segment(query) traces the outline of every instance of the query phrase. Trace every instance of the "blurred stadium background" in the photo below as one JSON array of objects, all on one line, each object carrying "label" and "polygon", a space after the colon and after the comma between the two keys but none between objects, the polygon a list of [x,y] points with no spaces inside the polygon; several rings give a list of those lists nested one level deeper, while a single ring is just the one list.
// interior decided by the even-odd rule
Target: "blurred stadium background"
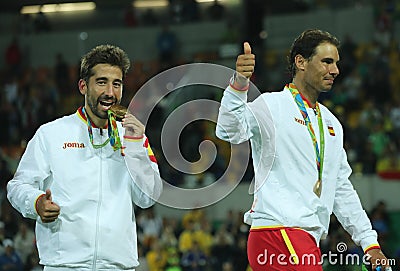
[{"label": "blurred stadium background", "polygon": [[[383,248],[389,257],[397,260],[398,269],[400,254],[400,75],[400,2],[395,0],[302,0],[280,1],[246,0],[111,0],[97,0],[93,2],[54,0],[43,1],[35,0],[16,1],[2,0],[0,4],[0,93],[0,115],[3,124],[0,135],[1,180],[0,203],[0,241],[11,239],[24,264],[23,270],[40,270],[33,237],[34,222],[22,218],[9,204],[5,195],[6,182],[12,177],[24,148],[38,126],[65,114],[73,113],[84,102],[77,88],[79,60],[86,51],[99,44],[108,43],[118,45],[129,54],[133,65],[125,83],[123,104],[127,106],[134,95],[144,83],[162,71],[178,65],[197,62],[215,63],[234,68],[236,55],[240,52],[242,41],[250,41],[257,58],[256,71],[252,80],[261,91],[279,91],[288,79],[286,71],[286,55],[293,39],[306,28],[319,28],[332,32],[342,40],[340,68],[341,73],[332,91],[321,97],[321,101],[331,109],[341,121],[345,130],[345,146],[353,171],[352,180],[379,236]],[[247,191],[253,174],[250,162],[247,171],[238,187],[223,200],[208,207],[192,210],[179,210],[158,204],[148,210],[137,210],[141,266],[137,270],[161,271],[161,270],[247,271],[246,242],[248,227],[242,221],[242,214],[250,207],[252,198]],[[184,129],[179,142],[182,154],[188,161],[196,161],[201,157],[192,149],[205,139],[213,141],[218,148],[217,158],[210,170],[197,175],[183,174],[173,169],[163,156],[159,137],[163,121],[173,109],[188,100],[203,98],[219,101],[223,90],[197,86],[195,90],[190,87],[180,90],[180,94],[157,105],[147,124],[146,133],[151,141],[163,178],[175,186],[186,188],[200,188],[212,183],[221,176],[230,158],[229,146],[214,137],[215,124],[207,121],[195,121]],[[346,254],[362,254],[333,217],[329,238],[321,243],[322,252],[335,251],[338,242],[348,243]],[[339,266],[326,263],[323,270],[360,270],[359,266]],[[175,191],[167,189],[164,193],[173,198]]]}]

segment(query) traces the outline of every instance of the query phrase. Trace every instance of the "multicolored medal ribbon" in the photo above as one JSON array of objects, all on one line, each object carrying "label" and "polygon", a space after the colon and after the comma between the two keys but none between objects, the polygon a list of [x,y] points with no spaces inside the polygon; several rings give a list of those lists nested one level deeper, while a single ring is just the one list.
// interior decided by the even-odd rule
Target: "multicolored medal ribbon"
[{"label": "multicolored medal ribbon", "polygon": [[114,114],[109,111],[108,112],[108,137],[106,141],[101,144],[95,144],[93,140],[93,136],[92,125],[90,119],[87,114],[85,109],[83,106],[82,110],[84,113],[86,117],[87,121],[88,132],[91,144],[96,149],[102,148],[110,142],[110,144],[115,152],[117,150],[122,148],[122,146],[118,131],[117,124],[115,119]]},{"label": "multicolored medal ribbon", "polygon": [[315,184],[313,188],[314,193],[319,197],[321,196],[322,188],[322,178],[324,155],[324,151],[325,147],[323,126],[322,121],[321,113],[318,102],[316,102],[316,111],[319,129],[320,141],[321,148],[319,148],[317,140],[310,120],[308,115],[304,101],[301,95],[294,84],[289,84],[285,86],[290,90],[290,91],[302,115],[312,140],[315,149],[316,157],[316,162],[318,173],[318,179]]},{"label": "multicolored medal ribbon", "polygon": [[110,141],[111,146],[112,146],[114,151],[118,150],[118,149],[122,148],[121,140],[120,139],[118,130],[117,126],[117,122],[115,118],[115,116],[109,109],[108,111],[108,118],[109,122],[108,129],[108,133]]},{"label": "multicolored medal ribbon", "polygon": [[93,139],[93,135],[92,126],[89,116],[88,116],[84,107],[82,107],[82,110],[85,115],[86,119],[88,132],[90,141],[92,145],[95,149],[98,149],[104,147],[110,140],[110,138],[107,139],[104,143],[100,144],[95,144]]}]

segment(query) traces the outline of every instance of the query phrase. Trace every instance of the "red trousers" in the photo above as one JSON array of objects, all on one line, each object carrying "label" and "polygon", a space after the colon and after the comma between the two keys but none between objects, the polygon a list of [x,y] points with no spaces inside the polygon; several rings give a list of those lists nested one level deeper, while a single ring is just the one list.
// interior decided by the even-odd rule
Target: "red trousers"
[{"label": "red trousers", "polygon": [[253,271],[322,271],[321,252],[315,241],[314,237],[305,231],[297,228],[274,227],[270,228],[263,228],[251,229],[249,234],[247,250],[248,258],[251,267]]}]

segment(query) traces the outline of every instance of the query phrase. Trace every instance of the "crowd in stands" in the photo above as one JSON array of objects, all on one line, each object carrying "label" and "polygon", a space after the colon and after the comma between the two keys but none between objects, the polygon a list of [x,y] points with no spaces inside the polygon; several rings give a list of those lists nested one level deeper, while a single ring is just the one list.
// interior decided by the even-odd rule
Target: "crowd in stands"
[{"label": "crowd in stands", "polygon": [[[389,5],[377,12],[374,38],[369,42],[358,44],[353,41],[350,33],[342,40],[340,68],[341,73],[331,92],[321,96],[321,102],[330,108],[340,120],[345,129],[345,148],[355,174],[377,174],[384,178],[400,178],[400,41],[394,39],[393,32],[395,13]],[[10,205],[6,199],[5,190],[7,181],[11,179],[27,142],[40,125],[68,113],[72,113],[84,102],[77,91],[78,65],[67,65],[62,54],[55,55],[53,67],[32,68],[24,62],[23,52],[16,37],[3,54],[7,65],[0,70],[0,113],[3,127],[0,136],[0,173],[1,181],[0,200],[1,204],[0,219],[0,270],[6,265],[12,265],[17,270],[41,270],[34,242],[34,221],[23,219]],[[142,266],[138,270],[161,271],[210,271],[214,270],[233,271],[243,271],[247,269],[246,243],[248,228],[243,222],[242,213],[232,210],[223,221],[211,221],[203,210],[190,211],[180,219],[162,216],[151,209],[140,211],[138,216],[139,248]],[[205,186],[221,176],[229,158],[229,146],[214,137],[214,123],[206,122],[193,123],[183,132],[185,139],[180,141],[182,151],[188,160],[195,161],[199,158],[196,152],[188,151],[205,139],[213,140],[220,147],[216,161],[209,171],[196,175],[195,179],[174,171],[162,156],[161,143],[157,141],[161,127],[160,119],[164,119],[169,111],[164,105],[155,108],[152,121],[148,123],[147,134],[152,141],[152,147],[158,159],[161,174],[178,186],[195,188]],[[125,89],[133,90],[131,94],[125,94],[124,105],[128,105],[133,94],[149,79],[164,69],[181,63],[169,51],[176,41],[173,36],[165,35],[157,40],[163,55],[151,62],[135,62],[125,82]],[[261,63],[269,72],[254,77],[253,81],[261,90],[276,91],[281,89],[287,78],[282,60],[287,50],[266,52],[266,59]],[[171,0],[170,12],[175,23],[199,20],[199,15],[195,1]],[[373,226],[379,232],[381,244],[386,245],[391,226],[383,201],[370,214]],[[341,239],[350,245],[350,241],[333,216],[330,237],[321,247],[323,251],[332,250]],[[150,9],[138,20],[131,9],[125,15],[125,25],[135,27],[141,22],[147,24],[158,24],[156,16]],[[223,7],[216,1],[209,14],[213,20],[222,19],[226,12]],[[45,21],[31,29],[24,24],[23,31],[50,31],[51,26]],[[242,181],[251,181],[252,170],[250,162]],[[218,101],[220,97],[212,96],[203,97]],[[353,253],[361,253],[355,248]],[[184,2],[192,5],[182,6]]]},{"label": "crowd in stands", "polygon": [[205,271],[218,270],[227,271],[240,270],[244,271],[249,270],[246,253],[247,234],[249,229],[247,225],[243,224],[242,213],[240,212],[229,211],[226,218],[222,221],[211,222],[204,208],[186,212],[181,219],[164,217],[154,214],[154,210],[149,209],[142,211],[138,218],[138,224],[140,244],[140,249],[143,257],[142,261],[143,265],[139,270],[160,271],[170,271],[174,270],[179,271]]}]

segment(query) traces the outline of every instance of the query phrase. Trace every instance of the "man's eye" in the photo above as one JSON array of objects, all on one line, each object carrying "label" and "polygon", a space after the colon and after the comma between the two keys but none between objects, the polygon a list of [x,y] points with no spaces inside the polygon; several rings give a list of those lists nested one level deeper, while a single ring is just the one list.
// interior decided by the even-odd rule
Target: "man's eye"
[{"label": "man's eye", "polygon": [[121,87],[122,84],[120,83],[113,83],[114,87],[118,88]]},{"label": "man's eye", "polygon": [[98,81],[97,84],[101,85],[105,85],[107,83],[104,81]]}]

